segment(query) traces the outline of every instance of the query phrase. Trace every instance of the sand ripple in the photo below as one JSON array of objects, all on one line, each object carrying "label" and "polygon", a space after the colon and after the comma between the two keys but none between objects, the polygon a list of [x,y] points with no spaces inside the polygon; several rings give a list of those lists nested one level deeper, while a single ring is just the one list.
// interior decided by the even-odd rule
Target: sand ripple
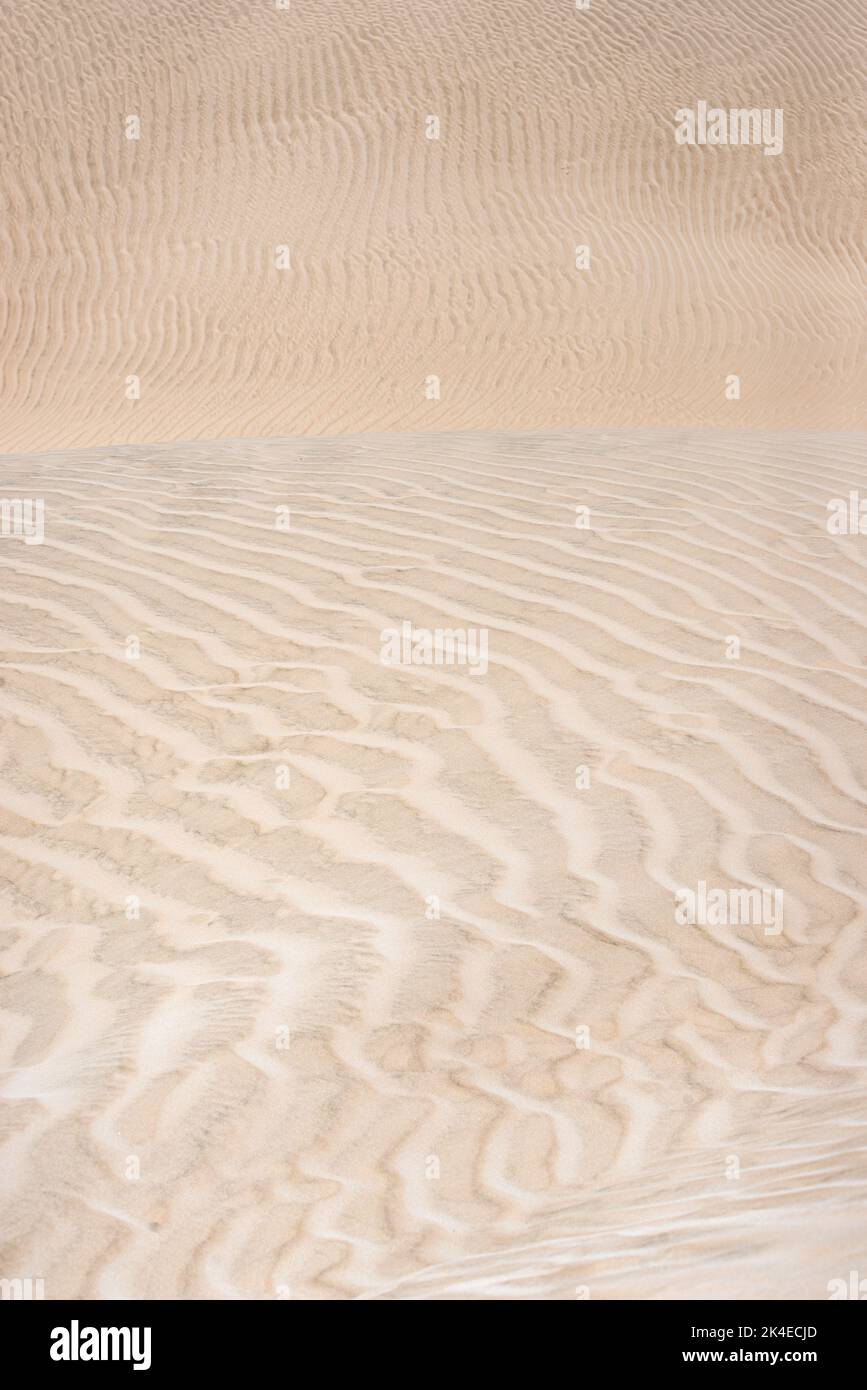
[{"label": "sand ripple", "polygon": [[[0,37],[0,309],[0,449],[35,450],[132,442],[410,430],[624,426],[861,428],[864,423],[867,21],[863,0],[767,0],[712,6],[705,0],[596,0],[584,14],[569,0],[293,0],[285,13],[270,0],[90,0],[85,4],[18,0],[4,7]],[[756,149],[685,149],[674,144],[674,111],[700,101],[785,110],[786,149],[774,159]],[[590,269],[576,270],[575,246],[590,247]],[[741,377],[741,399],[726,399],[726,377]],[[126,139],[127,116],[140,117],[140,139]],[[440,120],[439,140],[426,138],[428,115]],[[289,269],[277,268],[279,246],[289,247]]]},{"label": "sand ripple", "polygon": [[[865,443],[858,435],[545,431],[126,447],[6,459],[1,491],[46,498],[45,544],[0,539],[3,603],[0,711],[8,729],[0,772],[0,876],[4,882],[2,1273],[44,1277],[48,1297],[576,1298],[826,1296],[827,1281],[864,1265],[865,1121],[864,841],[867,824],[865,539],[828,536],[825,501],[864,483]],[[701,879],[720,885],[773,882],[786,891],[786,930],[676,925],[673,890]],[[489,670],[381,665],[379,632],[408,620],[418,627],[485,627]],[[589,507],[590,528],[576,529],[576,507]]]}]

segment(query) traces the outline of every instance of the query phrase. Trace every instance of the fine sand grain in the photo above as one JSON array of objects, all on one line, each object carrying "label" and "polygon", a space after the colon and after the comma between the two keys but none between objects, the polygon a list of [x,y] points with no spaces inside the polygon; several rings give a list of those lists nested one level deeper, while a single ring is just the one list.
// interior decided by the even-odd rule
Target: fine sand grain
[{"label": "fine sand grain", "polygon": [[[828,1281],[867,1267],[865,1243],[865,833],[867,829],[867,541],[828,533],[826,503],[865,483],[866,440],[857,434],[550,430],[132,446],[7,458],[2,493],[45,498],[45,542],[0,539],[3,599],[0,710],[8,731],[0,774],[0,878],[5,883],[1,1273],[44,1278],[47,1298],[827,1298]],[[678,924],[675,892],[702,880],[725,889],[773,884],[785,894],[785,926]],[[382,665],[382,632],[402,626],[485,631],[488,666]],[[348,120],[321,147],[360,162]],[[329,93],[326,67],[307,98],[319,110]],[[264,98],[246,133],[278,117]],[[72,302],[82,304],[88,265],[82,258]],[[82,37],[80,62],[111,40]],[[105,428],[133,430],[105,406]]]},{"label": "fine sand grain", "polygon": [[[385,431],[617,426],[863,428],[867,198],[867,13],[863,0],[595,0],[587,12],[565,0],[293,0],[285,12],[270,0],[15,0],[0,11],[0,452],[139,442]],[[785,149],[685,147],[675,144],[675,111],[703,100],[727,108],[783,110]],[[576,246],[588,247],[589,268],[576,269]],[[729,376],[740,377],[740,399],[726,397]],[[140,120],[139,139],[127,139],[129,116]]]}]

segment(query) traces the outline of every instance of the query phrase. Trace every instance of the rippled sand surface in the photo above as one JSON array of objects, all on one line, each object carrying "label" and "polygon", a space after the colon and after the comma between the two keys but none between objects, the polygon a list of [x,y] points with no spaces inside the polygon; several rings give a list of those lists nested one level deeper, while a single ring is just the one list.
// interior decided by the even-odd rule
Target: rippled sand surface
[{"label": "rippled sand surface", "polygon": [[[46,498],[44,543],[2,538],[0,877],[4,883],[0,1274],[44,1278],[46,1297],[407,1299],[827,1297],[827,1283],[865,1265],[865,928],[867,540],[828,534],[826,503],[865,482],[865,436],[801,432],[553,431],[392,435],[107,448],[4,459],[2,493]],[[701,880],[723,887],[773,883],[785,892],[785,927],[678,925],[674,893]],[[382,630],[403,625],[486,631],[488,668],[382,664]]]},{"label": "rippled sand surface", "polygon": [[[386,431],[619,426],[863,428],[867,258],[867,11],[862,0],[594,0],[585,12],[568,0],[294,0],[283,11],[267,0],[13,0],[0,16],[0,449],[35,450],[134,442]],[[703,100],[712,106],[784,111],[784,151],[677,146],[675,112]],[[740,377],[740,399],[725,395],[728,376]],[[587,269],[576,268],[577,246],[587,247]]]}]

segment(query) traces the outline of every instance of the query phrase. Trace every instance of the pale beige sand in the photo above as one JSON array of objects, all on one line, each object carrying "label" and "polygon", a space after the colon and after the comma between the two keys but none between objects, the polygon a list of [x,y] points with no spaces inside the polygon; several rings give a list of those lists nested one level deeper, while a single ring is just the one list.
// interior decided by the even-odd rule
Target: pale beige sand
[{"label": "pale beige sand", "polygon": [[[617,425],[863,427],[867,200],[867,12],[862,0],[597,0],[583,13],[569,0],[298,0],[284,13],[269,0],[14,0],[0,18],[0,452],[137,441],[407,430]],[[786,140],[779,158],[755,148],[680,148],[674,141],[674,111],[702,100],[728,107],[783,108]],[[590,270],[575,269],[575,245],[591,247]],[[725,399],[726,376],[741,377],[741,400]],[[125,138],[126,116],[140,116],[141,139]],[[275,247],[289,246],[291,269],[275,268]],[[425,138],[427,116],[440,118],[440,140]],[[140,377],[140,400],[126,399],[126,379]],[[430,376],[440,377],[439,400],[425,394]]]},{"label": "pale beige sand", "polygon": [[[825,502],[865,483],[864,435],[730,432],[471,433],[101,449],[5,460],[2,492],[46,497],[45,543],[0,540],[4,605],[0,713],[9,726],[0,781],[0,875],[5,882],[2,1056],[4,1104],[0,1276],[45,1278],[46,1297],[540,1298],[827,1297],[828,1280],[867,1270],[865,835],[867,831],[867,538],[828,535]],[[677,926],[673,890],[702,878],[719,886],[772,883],[785,890],[785,928]],[[380,631],[407,618],[417,626],[486,626],[489,672],[381,665]],[[289,532],[274,529],[279,506],[292,508]],[[575,506],[590,507],[590,529],[575,529]]]}]

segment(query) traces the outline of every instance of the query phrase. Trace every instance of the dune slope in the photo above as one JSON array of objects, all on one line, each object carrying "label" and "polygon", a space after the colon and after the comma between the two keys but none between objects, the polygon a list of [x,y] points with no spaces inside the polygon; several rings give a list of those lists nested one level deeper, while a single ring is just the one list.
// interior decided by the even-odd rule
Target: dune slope
[{"label": "dune slope", "polygon": [[[47,1297],[442,1298],[827,1297],[828,1281],[865,1266],[865,832],[867,828],[865,538],[828,533],[826,504],[864,479],[865,437],[846,433],[547,431],[124,447],[9,458],[3,494],[45,498],[45,541],[0,540],[3,597],[0,710],[8,731],[0,774],[0,874],[4,890],[2,1276],[45,1278]],[[786,898],[782,925],[677,922],[675,893],[702,880],[723,890],[770,885]],[[390,628],[475,633],[463,663],[384,665]]]},{"label": "dune slope", "polygon": [[[701,0],[597,0],[584,12],[568,0],[328,0],[295,0],[283,11],[270,0],[88,0],[84,6],[17,0],[0,18],[0,452],[118,443],[374,431],[604,426],[863,428],[867,198],[867,14],[860,0],[736,0],[718,7]],[[782,110],[784,150],[676,145],[675,111],[702,101],[727,108]]]}]

